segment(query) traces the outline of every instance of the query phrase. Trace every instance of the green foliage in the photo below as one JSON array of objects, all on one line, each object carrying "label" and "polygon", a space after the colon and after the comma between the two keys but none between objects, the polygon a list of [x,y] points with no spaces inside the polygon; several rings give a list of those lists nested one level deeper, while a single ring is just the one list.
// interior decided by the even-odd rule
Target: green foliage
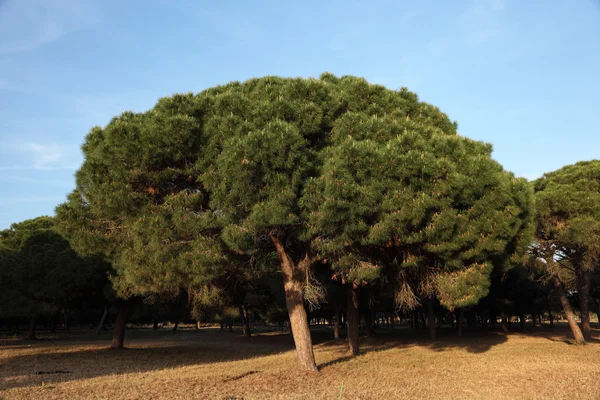
[{"label": "green foliage", "polygon": [[552,247],[554,253],[568,262],[574,263],[574,267],[589,270],[596,268],[600,259],[600,160],[592,160],[567,166],[547,174],[535,181],[536,203],[536,238],[541,246]]},{"label": "green foliage", "polygon": [[528,240],[531,200],[530,188],[524,180],[514,178],[490,158],[491,146],[458,136],[455,123],[435,107],[424,102],[404,88],[396,92],[355,77],[324,74],[318,79],[291,79],[267,77],[212,88],[197,94],[178,95],[162,99],[147,113],[124,112],[103,128],[93,128],[82,147],[86,160],[77,174],[77,189],[57,211],[61,229],[80,252],[90,248],[102,251],[112,262],[115,269],[114,285],[123,298],[136,294],[195,292],[213,298],[204,288],[254,265],[249,261],[273,251],[269,237],[275,234],[297,262],[309,250],[318,251],[346,281],[375,282],[383,268],[397,268],[404,281],[426,282],[415,290],[431,292],[434,285],[448,307],[471,304],[486,293],[492,264],[509,265],[511,255],[518,253]]},{"label": "green foliage", "polygon": [[41,217],[12,225],[10,229],[0,232],[0,285],[2,294],[0,300],[1,306],[0,313],[3,317],[22,316],[33,316],[47,313],[60,309],[76,308],[82,298],[91,296],[102,291],[108,266],[101,258],[95,256],[79,257],[66,240],[54,231],[54,220],[49,217]]}]

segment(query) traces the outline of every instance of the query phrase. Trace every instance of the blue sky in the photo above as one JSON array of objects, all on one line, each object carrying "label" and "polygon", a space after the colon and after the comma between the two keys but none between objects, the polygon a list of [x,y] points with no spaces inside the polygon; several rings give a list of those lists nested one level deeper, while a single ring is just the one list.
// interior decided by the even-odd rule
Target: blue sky
[{"label": "blue sky", "polygon": [[405,86],[458,121],[461,135],[493,143],[495,158],[511,171],[531,179],[567,164],[600,157],[600,0],[584,0],[324,1],[170,1],[0,0],[0,195],[0,230],[8,227],[11,223],[51,213],[74,187],[73,175],[82,160],[79,148],[87,132],[95,125],[105,125],[111,117],[125,110],[145,111],[160,97],[177,92],[198,91],[221,83],[266,75],[315,77],[324,71],[361,76],[394,89]]}]

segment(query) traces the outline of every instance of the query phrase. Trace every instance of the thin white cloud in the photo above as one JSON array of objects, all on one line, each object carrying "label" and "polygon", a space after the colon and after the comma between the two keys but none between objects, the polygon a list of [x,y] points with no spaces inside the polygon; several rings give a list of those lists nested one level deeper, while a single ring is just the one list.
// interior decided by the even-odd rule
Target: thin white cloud
[{"label": "thin white cloud", "polygon": [[505,0],[475,0],[468,8],[464,10],[460,16],[460,22],[464,30],[467,37],[467,41],[473,44],[480,44],[503,34],[504,28],[499,19],[506,8],[506,4]]},{"label": "thin white cloud", "polygon": [[0,203],[6,204],[23,203],[31,203],[50,202],[54,202],[59,203],[65,200],[65,196],[11,196],[9,197],[5,196],[0,198]]},{"label": "thin white cloud", "polygon": [[6,154],[11,154],[15,158],[22,160],[27,160],[27,164],[0,165],[0,171],[37,170],[74,170],[78,168],[81,163],[81,155],[78,146],[36,143],[28,142],[30,143],[9,143],[2,146],[7,149]]},{"label": "thin white cloud", "polygon": [[29,183],[33,183],[39,185],[45,185],[63,187],[69,188],[74,186],[73,182],[64,180],[48,179],[38,179],[32,178],[16,175],[0,175],[0,181],[16,182]]},{"label": "thin white cloud", "polygon": [[30,1],[16,0],[5,0],[0,3],[0,36],[2,40],[0,44],[0,54],[15,54],[34,50],[74,32],[92,26],[97,20],[97,13],[90,1],[80,0],[75,1],[69,0],[34,0]]}]

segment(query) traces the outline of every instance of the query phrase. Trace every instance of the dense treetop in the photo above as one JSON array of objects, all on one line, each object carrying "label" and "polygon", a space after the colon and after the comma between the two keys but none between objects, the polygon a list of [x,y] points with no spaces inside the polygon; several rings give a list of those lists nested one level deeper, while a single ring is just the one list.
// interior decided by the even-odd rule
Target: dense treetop
[{"label": "dense treetop", "polygon": [[402,265],[421,271],[449,307],[471,305],[487,293],[492,258],[512,253],[526,242],[531,200],[526,182],[507,173],[490,156],[492,146],[457,136],[456,124],[435,107],[421,101],[405,88],[396,92],[355,77],[324,74],[318,79],[291,79],[270,77],[230,83],[195,94],[176,95],[159,100],[154,108],[144,113],[125,112],[102,128],[96,127],[89,133],[83,146],[85,162],[77,174],[77,190],[57,212],[65,233],[74,239],[75,247],[101,249],[113,260],[123,292],[173,291],[194,281],[200,286],[241,255],[253,256],[267,245],[269,235],[277,235],[298,256],[308,247],[329,258],[338,273],[351,280],[376,279],[383,265]]}]

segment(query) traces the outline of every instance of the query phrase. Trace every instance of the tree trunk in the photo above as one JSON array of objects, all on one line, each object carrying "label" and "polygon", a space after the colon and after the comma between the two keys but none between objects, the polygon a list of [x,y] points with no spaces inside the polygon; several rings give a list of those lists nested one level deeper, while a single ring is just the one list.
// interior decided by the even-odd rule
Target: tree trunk
[{"label": "tree trunk", "polygon": [[51,317],[50,332],[51,333],[55,333],[56,331],[57,320],[58,316],[58,312],[54,312]]},{"label": "tree trunk", "polygon": [[243,333],[245,337],[250,338],[251,336],[251,332],[249,320],[249,315],[247,307],[244,305],[240,305],[239,307],[239,311],[242,319],[243,329]]},{"label": "tree trunk", "polygon": [[457,317],[458,337],[462,337],[463,333],[463,325],[464,309],[462,308],[460,308],[459,313]]},{"label": "tree trunk", "polygon": [[176,332],[178,328],[179,322],[179,320],[177,319],[174,324],[173,329],[172,327],[172,332]]},{"label": "tree trunk", "polygon": [[508,319],[507,315],[505,311],[502,311],[501,314],[501,325],[503,332],[507,333],[509,332],[508,323]]},{"label": "tree trunk", "polygon": [[347,332],[348,344],[353,356],[359,355],[359,345],[358,341],[359,337],[359,317],[358,308],[359,304],[358,287],[357,285],[351,283],[348,289],[347,319],[347,325],[348,323]]},{"label": "tree trunk", "polygon": [[271,234],[271,239],[275,247],[280,264],[283,280],[287,306],[291,327],[292,334],[295,344],[296,352],[299,364],[302,369],[307,371],[318,372],[315,360],[310,329],[307,319],[307,313],[304,305],[303,286],[308,270],[311,266],[313,260],[308,253],[300,263],[295,264],[290,256],[277,236]]},{"label": "tree trunk", "polygon": [[450,317],[451,327],[453,331],[455,329],[454,316],[454,311],[451,311],[450,313]]},{"label": "tree trunk", "polygon": [[581,323],[581,327],[584,338],[588,342],[591,338],[591,330],[589,312],[589,299],[590,287],[591,271],[582,271],[577,273],[577,278],[578,292]]},{"label": "tree trunk", "polygon": [[36,321],[35,317],[31,317],[30,319],[29,328],[28,334],[25,339],[28,340],[33,340],[37,339],[36,334]]},{"label": "tree trunk", "polygon": [[196,329],[199,330],[201,329],[201,324],[200,320],[197,320],[196,323]]},{"label": "tree trunk", "polygon": [[96,333],[96,334],[100,334],[104,331],[106,318],[108,314],[109,308],[108,310],[108,306],[105,306],[103,314],[97,328]]},{"label": "tree trunk", "polygon": [[596,299],[595,301],[595,305],[598,322],[598,327],[600,327],[600,300]]},{"label": "tree trunk", "polygon": [[365,316],[366,336],[371,338],[374,334],[374,330],[373,328],[374,324],[374,320],[372,311],[370,307],[366,310]]},{"label": "tree trunk", "polygon": [[157,319],[153,319],[153,330],[158,330],[158,321]]},{"label": "tree trunk", "polygon": [[548,311],[550,326],[552,329],[554,326],[554,320],[553,315],[551,310],[548,310]]},{"label": "tree trunk", "polygon": [[521,312],[519,316],[520,326],[520,328],[521,332],[525,332],[525,316],[524,312]]},{"label": "tree trunk", "polygon": [[431,340],[435,340],[436,338],[435,314],[434,311],[434,302],[432,298],[427,299],[428,315],[428,323],[429,335]]},{"label": "tree trunk", "polygon": [[69,330],[69,323],[68,312],[65,310],[63,310],[64,329],[64,332],[68,332]]},{"label": "tree trunk", "polygon": [[122,349],[124,344],[125,330],[127,321],[136,304],[133,299],[129,299],[121,302],[119,306],[115,322],[112,341],[111,348],[116,349]]},{"label": "tree trunk", "polygon": [[585,339],[576,321],[575,316],[567,297],[561,282],[558,277],[554,276],[553,281],[554,287],[559,297],[561,303],[565,312],[568,322],[574,336],[575,340],[577,344],[585,344]]},{"label": "tree trunk", "polygon": [[340,339],[340,321],[341,315],[339,306],[335,306],[335,313],[334,332],[334,339],[337,341],[341,340]]}]

